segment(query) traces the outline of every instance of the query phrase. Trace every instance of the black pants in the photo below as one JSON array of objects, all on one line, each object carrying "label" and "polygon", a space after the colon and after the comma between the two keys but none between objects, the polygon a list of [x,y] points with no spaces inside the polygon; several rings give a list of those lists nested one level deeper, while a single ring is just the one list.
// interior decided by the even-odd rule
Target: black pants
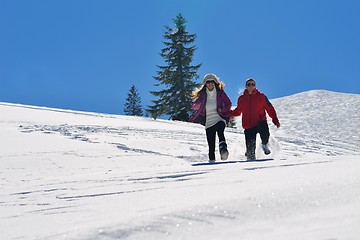
[{"label": "black pants", "polygon": [[215,150],[216,132],[218,135],[219,141],[219,143],[224,142],[225,142],[225,138],[224,134],[225,126],[226,126],[224,122],[223,121],[219,121],[218,123],[211,127],[206,129],[207,143],[208,141],[209,151],[209,160],[215,160]]},{"label": "black pants", "polygon": [[267,122],[268,121],[261,121],[258,125],[253,128],[247,129],[245,129],[245,136],[247,152],[247,155],[251,157],[255,158],[256,140],[256,134],[259,133],[262,141],[262,144],[266,144],[268,143],[270,134],[269,129]]}]

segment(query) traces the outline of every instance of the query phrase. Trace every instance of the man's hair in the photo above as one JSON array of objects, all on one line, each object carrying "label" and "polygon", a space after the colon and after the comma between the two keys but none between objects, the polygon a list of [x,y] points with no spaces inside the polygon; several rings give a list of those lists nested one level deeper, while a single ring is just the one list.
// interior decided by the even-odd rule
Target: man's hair
[{"label": "man's hair", "polygon": [[249,81],[253,81],[255,84],[256,86],[256,81],[254,79],[250,78],[249,77],[246,81],[245,86]]}]

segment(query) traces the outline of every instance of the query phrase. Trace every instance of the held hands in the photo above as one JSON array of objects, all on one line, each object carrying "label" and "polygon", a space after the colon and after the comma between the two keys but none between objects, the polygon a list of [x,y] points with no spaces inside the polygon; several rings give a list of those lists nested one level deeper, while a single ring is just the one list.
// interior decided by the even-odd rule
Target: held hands
[{"label": "held hands", "polygon": [[231,108],[230,110],[225,109],[225,111],[223,108],[219,107],[217,108],[217,112],[222,114],[226,116],[231,118],[232,112]]}]

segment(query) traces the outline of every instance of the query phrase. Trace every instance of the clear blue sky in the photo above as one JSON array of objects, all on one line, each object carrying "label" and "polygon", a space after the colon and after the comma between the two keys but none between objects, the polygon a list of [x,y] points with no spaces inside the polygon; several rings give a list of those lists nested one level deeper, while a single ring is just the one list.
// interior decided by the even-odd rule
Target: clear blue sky
[{"label": "clear blue sky", "polygon": [[0,0],[0,101],[97,112],[123,114],[124,102],[132,84],[136,85],[145,108],[155,98],[149,91],[160,89],[154,86],[156,82],[152,77],[156,75],[157,65],[164,65],[163,59],[159,55],[162,47],[164,25],[173,26],[173,20],[179,12],[186,18],[188,32],[197,34],[195,58],[193,64],[203,63],[198,73],[200,77],[209,72],[217,74],[226,84],[226,91],[235,105],[239,89],[243,87],[245,79],[251,77],[256,80],[259,89],[272,99],[314,89],[322,89],[334,91],[360,94],[360,1],[352,0],[150,0]]}]

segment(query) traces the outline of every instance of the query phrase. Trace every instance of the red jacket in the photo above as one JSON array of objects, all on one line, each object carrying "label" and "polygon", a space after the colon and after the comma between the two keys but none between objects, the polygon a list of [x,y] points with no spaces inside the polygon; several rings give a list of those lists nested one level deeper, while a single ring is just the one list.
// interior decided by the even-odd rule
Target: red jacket
[{"label": "red jacket", "polygon": [[243,94],[238,99],[237,107],[231,111],[231,117],[240,116],[242,113],[242,125],[244,129],[254,128],[260,122],[266,120],[266,115],[265,110],[272,119],[273,123],[277,126],[279,126],[279,121],[276,112],[274,108],[266,96],[262,93],[256,89],[255,89],[251,96],[246,89]]}]

